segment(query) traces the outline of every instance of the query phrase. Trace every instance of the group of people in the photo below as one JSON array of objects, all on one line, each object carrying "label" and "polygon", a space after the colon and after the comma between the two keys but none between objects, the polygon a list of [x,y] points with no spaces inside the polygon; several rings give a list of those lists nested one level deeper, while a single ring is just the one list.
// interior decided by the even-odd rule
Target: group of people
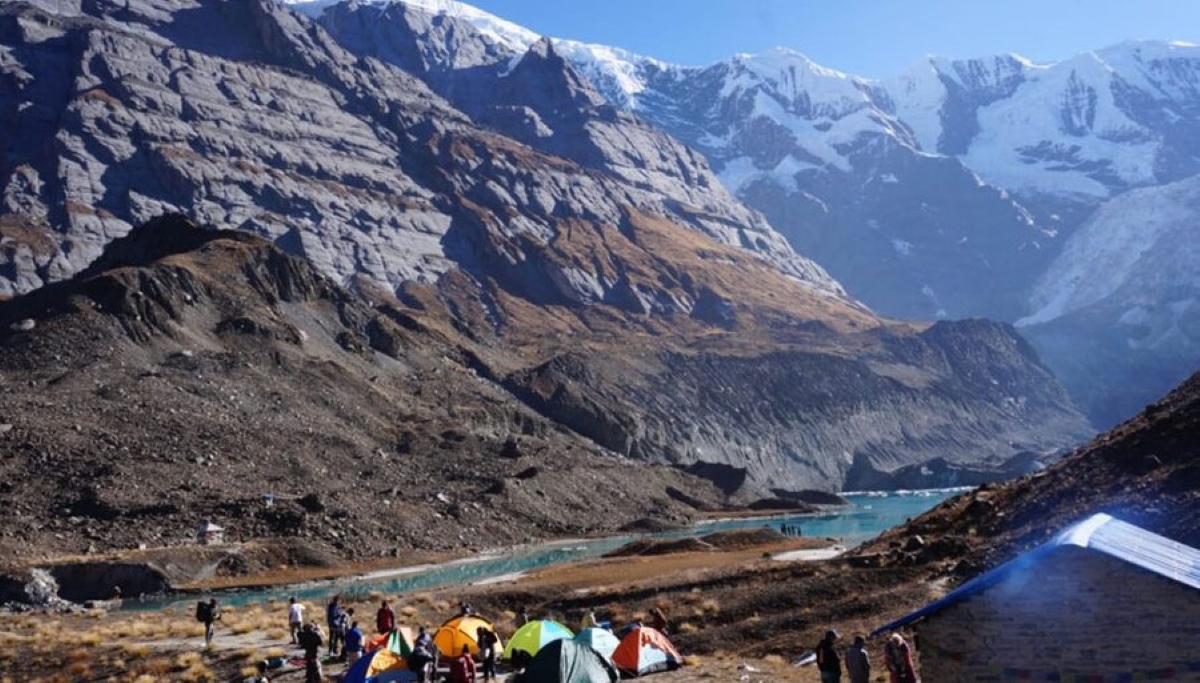
[{"label": "group of people", "polygon": [[[909,646],[900,634],[894,633],[886,641],[884,647],[884,667],[888,674],[889,683],[919,683],[914,667]],[[816,660],[822,683],[841,683],[842,662],[835,644],[840,637],[836,631],[829,629],[816,648]],[[850,683],[867,683],[870,678],[871,666],[869,654],[866,649],[866,638],[861,635],[856,635],[852,644],[845,652],[845,667]]]},{"label": "group of people", "polygon": [[292,644],[300,646],[303,650],[306,669],[306,680],[321,681],[322,671],[320,651],[323,645],[327,645],[327,657],[333,658],[353,664],[362,656],[364,648],[364,635],[354,617],[354,609],[343,607],[340,595],[334,595],[326,607],[326,617],[327,637],[316,620],[304,621],[305,606],[297,601],[294,596],[289,598],[288,613],[289,630]]},{"label": "group of people", "polygon": [[[493,681],[496,677],[495,671],[497,655],[496,649],[499,639],[492,630],[481,626],[476,629],[479,662],[478,667],[468,645],[464,645],[461,653],[449,662],[449,680],[453,683],[473,683],[477,674],[482,673],[484,681]],[[420,626],[412,646],[412,652],[408,657],[409,669],[415,673],[421,683],[432,682],[433,676],[439,665],[440,653],[433,636],[426,626]],[[396,627],[395,611],[385,598],[376,613],[376,630],[381,635],[391,633]],[[474,610],[469,603],[462,602],[458,616],[474,615]]]}]

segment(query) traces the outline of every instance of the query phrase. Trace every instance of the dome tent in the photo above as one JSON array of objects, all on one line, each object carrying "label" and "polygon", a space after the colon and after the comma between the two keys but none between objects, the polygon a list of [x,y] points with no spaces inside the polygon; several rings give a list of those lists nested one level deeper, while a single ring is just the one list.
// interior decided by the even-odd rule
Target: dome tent
[{"label": "dome tent", "polygon": [[633,629],[621,639],[621,643],[613,654],[613,662],[622,673],[634,677],[656,672],[678,669],[682,664],[682,657],[663,633],[651,627],[642,626]]},{"label": "dome tent", "polygon": [[[487,620],[476,615],[461,615],[449,620],[439,627],[434,635],[434,643],[442,657],[453,658],[461,655],[463,646],[467,646],[471,655],[476,657],[479,653],[479,647],[476,640],[478,627],[483,627],[495,632],[494,625]],[[497,640],[497,648],[501,647],[501,643]]]},{"label": "dome tent", "polygon": [[561,623],[551,620],[534,620],[520,627],[513,635],[503,651],[503,659],[512,659],[515,652],[523,652],[534,657],[541,649],[550,643],[562,639],[572,639],[574,635],[570,629]]},{"label": "dome tent", "polygon": [[417,680],[417,675],[409,670],[405,658],[387,649],[380,649],[367,654],[352,665],[343,677],[343,683],[405,683]]},{"label": "dome tent", "polygon": [[576,634],[574,640],[590,647],[607,659],[611,660],[613,654],[620,644],[620,640],[609,630],[597,627],[590,627],[582,630]]},{"label": "dome tent", "polygon": [[620,676],[616,669],[601,655],[589,647],[572,639],[560,639],[551,642],[540,649],[526,667],[524,680],[535,681],[539,683],[614,683],[619,680]]}]

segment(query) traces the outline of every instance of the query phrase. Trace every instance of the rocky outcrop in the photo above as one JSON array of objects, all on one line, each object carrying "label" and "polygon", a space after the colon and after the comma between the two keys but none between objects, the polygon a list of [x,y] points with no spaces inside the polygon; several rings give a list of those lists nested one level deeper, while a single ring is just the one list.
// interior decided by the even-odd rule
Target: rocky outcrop
[{"label": "rocky outcrop", "polygon": [[[717,507],[723,496],[704,481],[673,469],[626,462],[538,415],[472,369],[483,362],[447,340],[451,329],[438,317],[407,328],[357,295],[342,289],[307,262],[288,256],[260,237],[197,227],[176,215],[149,223],[114,243],[87,273],[0,304],[0,446],[6,455],[0,462],[0,551],[10,558],[190,544],[196,523],[208,519],[226,528],[228,540],[292,539],[310,550],[343,560],[385,556],[413,548],[475,548],[558,535],[608,531],[641,516],[686,523],[699,505]],[[579,500],[565,517],[561,500]]]},{"label": "rocky outcrop", "polygon": [[[732,471],[744,471],[744,481],[732,490],[761,493],[770,488],[829,490],[964,485],[979,482],[965,470],[991,470],[991,481],[1013,473],[1002,464],[1035,444],[1043,450],[1069,446],[1088,432],[1061,389],[1045,391],[1050,375],[1011,327],[980,321],[937,324],[919,336],[886,337],[884,346],[868,359],[852,360],[834,354],[788,351],[751,355],[715,354],[566,355],[509,377],[506,385],[538,410],[620,454],[683,466],[728,488]],[[958,482],[929,470],[929,476],[892,475],[872,478],[870,472],[891,472],[908,465],[919,475],[931,453],[946,453],[965,474]]]}]

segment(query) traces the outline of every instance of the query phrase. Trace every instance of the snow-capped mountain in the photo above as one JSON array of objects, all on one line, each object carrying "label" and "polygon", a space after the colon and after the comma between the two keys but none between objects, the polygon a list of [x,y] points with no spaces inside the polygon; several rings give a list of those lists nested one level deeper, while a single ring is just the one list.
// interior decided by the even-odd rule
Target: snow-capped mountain
[{"label": "snow-capped mountain", "polygon": [[1107,197],[1128,188],[1162,182],[1200,171],[1200,145],[1191,140],[1197,131],[1200,75],[1200,48],[1182,43],[1140,42],[1122,44],[1049,65],[1036,65],[1015,55],[962,62],[929,59],[883,85],[896,104],[895,115],[912,127],[923,149],[959,156],[990,183],[1026,195],[1049,195],[1087,200]]},{"label": "snow-capped mountain", "polygon": [[[725,187],[763,214],[801,253],[818,261],[855,297],[887,315],[916,318],[987,316],[1011,321],[1048,313],[1041,303],[1056,280],[1039,281],[1073,232],[1102,204],[1129,191],[1183,180],[1200,172],[1200,47],[1178,42],[1128,42],[1052,64],[1037,64],[1013,54],[965,60],[929,57],[882,81],[860,78],[816,64],[796,51],[778,49],[698,67],[674,65],[614,48],[554,38],[553,49],[608,104],[648,122],[703,153]],[[413,71],[462,109],[512,135],[514,111],[529,131],[522,141],[545,148],[553,138],[536,108],[508,101],[501,117],[489,92],[511,76],[539,35],[457,1],[419,0],[405,3],[346,4],[308,11],[355,53],[379,57]],[[347,15],[374,11],[369,30],[351,28]],[[385,20],[401,6],[408,17],[402,26]],[[595,139],[595,119],[573,130]],[[400,34],[410,46],[407,53],[388,47]],[[1180,363],[1181,370],[1194,369],[1194,356]]]},{"label": "snow-capped mountain", "polygon": [[1016,324],[1037,346],[1044,361],[1066,382],[1086,390],[1103,410],[1096,416],[1102,422],[1115,422],[1131,414],[1153,398],[1157,390],[1200,366],[1200,176],[1173,183],[1133,190],[1106,201],[1066,243],[1061,254],[1038,281],[1033,293],[1034,312]]}]

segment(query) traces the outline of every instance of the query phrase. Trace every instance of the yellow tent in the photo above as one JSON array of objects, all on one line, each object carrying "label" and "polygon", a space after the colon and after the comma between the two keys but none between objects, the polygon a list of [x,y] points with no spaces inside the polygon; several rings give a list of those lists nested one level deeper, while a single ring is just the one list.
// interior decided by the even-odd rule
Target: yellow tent
[{"label": "yellow tent", "polygon": [[[434,636],[434,642],[442,657],[452,658],[461,655],[463,646],[467,646],[473,656],[478,655],[479,649],[476,639],[477,635],[477,629],[482,627],[495,632],[493,624],[485,619],[474,615],[465,615],[456,617],[444,623],[437,631]],[[503,646],[497,635],[496,649],[499,654]]]}]

